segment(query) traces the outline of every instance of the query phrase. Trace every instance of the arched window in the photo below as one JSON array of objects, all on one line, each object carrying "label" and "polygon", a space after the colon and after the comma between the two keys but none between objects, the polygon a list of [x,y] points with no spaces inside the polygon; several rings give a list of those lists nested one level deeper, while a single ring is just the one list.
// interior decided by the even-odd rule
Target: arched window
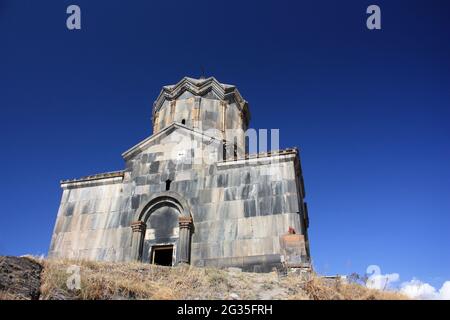
[{"label": "arched window", "polygon": [[181,122],[184,126],[186,124],[186,120],[184,119],[183,118]]},{"label": "arched window", "polygon": [[245,135],[245,156],[247,157],[250,152],[249,153],[250,147],[249,149],[250,141],[250,137],[247,135]]},{"label": "arched window", "polygon": [[222,143],[222,160],[225,161],[227,160],[227,152],[226,143],[224,140]]},{"label": "arched window", "polygon": [[167,180],[166,181],[166,185],[165,190],[168,191],[170,190],[170,186],[172,181],[169,179]]}]

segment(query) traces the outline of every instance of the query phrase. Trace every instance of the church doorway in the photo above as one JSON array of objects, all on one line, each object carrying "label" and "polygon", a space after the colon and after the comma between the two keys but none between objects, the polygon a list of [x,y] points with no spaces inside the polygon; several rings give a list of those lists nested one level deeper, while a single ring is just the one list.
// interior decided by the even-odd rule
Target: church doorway
[{"label": "church doorway", "polygon": [[151,260],[152,264],[160,265],[165,266],[171,266],[174,264],[172,263],[173,257],[173,245],[164,245],[162,246],[152,246]]},{"label": "church doorway", "polygon": [[131,224],[132,236],[131,259],[154,264],[165,265],[169,266],[190,263],[191,239],[193,223],[189,208],[181,196],[172,191],[166,191],[156,196],[138,210],[136,220]]}]

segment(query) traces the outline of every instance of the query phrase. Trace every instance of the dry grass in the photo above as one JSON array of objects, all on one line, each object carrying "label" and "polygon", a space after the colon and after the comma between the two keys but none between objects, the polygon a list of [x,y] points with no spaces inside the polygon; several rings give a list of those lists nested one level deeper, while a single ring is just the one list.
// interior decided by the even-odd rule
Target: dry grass
[{"label": "dry grass", "polygon": [[17,300],[21,298],[17,296],[16,296],[4,291],[0,291],[0,300]]},{"label": "dry grass", "polygon": [[382,291],[368,288],[364,286],[354,283],[346,283],[345,281],[338,279],[324,279],[312,273],[310,279],[302,280],[295,276],[291,275],[288,276],[285,281],[291,292],[290,299],[301,299],[324,300],[405,300],[409,298],[397,292],[391,291]]},{"label": "dry grass", "polygon": [[[60,260],[46,260],[44,264],[44,269],[42,276],[41,295],[42,299],[56,299],[65,297],[71,299],[191,299],[195,297],[203,299],[220,299],[222,294],[228,287],[226,272],[220,270],[196,268],[188,266],[181,266],[174,268],[138,263],[116,263]],[[67,268],[72,265],[76,265],[80,267],[81,290],[68,290],[66,283],[68,277]]]},{"label": "dry grass", "polygon": [[[352,300],[407,299],[406,297],[394,292],[373,290],[357,284],[348,284],[338,280],[323,279],[313,274],[307,278],[293,273],[285,277],[280,277],[275,273],[258,274],[252,273],[234,272],[223,270],[182,266],[172,268],[139,263],[120,263],[56,260],[43,260],[44,270],[41,276],[41,299],[157,299],[229,299],[232,293],[237,294],[240,299],[279,299],[316,300]],[[68,290],[66,283],[69,276],[67,270],[70,265],[80,266],[81,286],[80,290]]]}]

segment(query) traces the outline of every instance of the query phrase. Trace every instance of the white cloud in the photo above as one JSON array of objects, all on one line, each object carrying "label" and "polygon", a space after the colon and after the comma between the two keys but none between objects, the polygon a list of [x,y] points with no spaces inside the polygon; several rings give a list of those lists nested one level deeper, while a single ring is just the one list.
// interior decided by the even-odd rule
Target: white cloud
[{"label": "white cloud", "polygon": [[450,300],[450,281],[446,281],[439,290],[427,283],[425,283],[417,279],[410,280],[412,281],[402,283],[401,288],[400,286],[400,291],[411,298],[415,299],[432,300]]},{"label": "white cloud", "polygon": [[411,298],[416,299],[437,299],[437,293],[435,288],[429,284],[421,281],[417,279],[410,280],[412,281],[405,282],[401,284],[400,291]]},{"label": "white cloud", "polygon": [[446,281],[443,285],[439,291],[440,297],[441,299],[446,300],[450,300],[450,281]]},{"label": "white cloud", "polygon": [[366,273],[371,275],[367,279],[366,285],[368,288],[382,290],[393,290],[398,291],[413,299],[432,300],[450,300],[450,281],[445,281],[440,289],[438,290],[428,283],[423,282],[415,278],[409,281],[401,283],[400,286],[393,285],[400,280],[400,276],[398,273],[382,274],[379,266],[375,265],[370,265],[367,269]]}]

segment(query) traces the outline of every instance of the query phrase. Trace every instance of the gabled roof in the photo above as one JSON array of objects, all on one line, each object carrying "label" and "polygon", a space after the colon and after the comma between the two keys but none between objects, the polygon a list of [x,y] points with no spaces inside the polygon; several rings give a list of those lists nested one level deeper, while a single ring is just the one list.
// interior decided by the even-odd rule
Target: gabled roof
[{"label": "gabled roof", "polygon": [[177,99],[180,95],[187,91],[196,96],[202,96],[211,91],[220,99],[225,99],[232,96],[237,103],[239,107],[246,115],[248,119],[250,119],[250,115],[247,102],[241,95],[238,90],[234,85],[224,84],[217,81],[213,76],[205,79],[198,79],[187,77],[185,77],[177,83],[173,85],[168,85],[163,87],[158,97],[153,105],[153,114],[159,110],[163,104],[165,100],[169,100],[169,101]]},{"label": "gabled roof", "polygon": [[156,133],[150,136],[137,144],[123,153],[122,152],[122,157],[126,160],[135,155],[138,154],[145,149],[156,139],[166,134],[170,134],[170,132],[179,129],[187,132],[199,138],[206,139],[212,142],[214,141],[218,143],[222,142],[221,140],[211,136],[204,134],[203,132],[197,131],[182,124],[175,122]]}]

